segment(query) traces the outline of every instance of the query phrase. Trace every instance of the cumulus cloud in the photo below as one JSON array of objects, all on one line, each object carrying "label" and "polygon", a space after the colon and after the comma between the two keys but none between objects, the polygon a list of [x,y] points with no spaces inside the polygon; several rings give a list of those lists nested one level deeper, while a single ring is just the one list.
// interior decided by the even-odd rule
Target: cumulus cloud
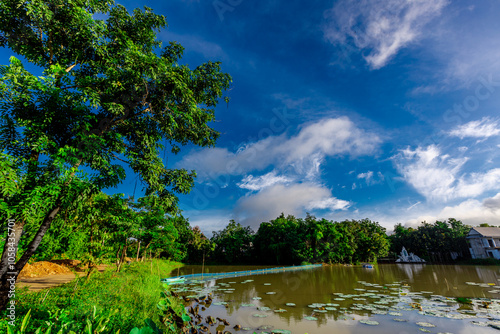
[{"label": "cumulus cloud", "polygon": [[291,181],[290,179],[284,176],[278,176],[275,171],[274,171],[258,177],[250,175],[244,177],[242,181],[238,185],[240,188],[255,191],[259,191],[263,189],[274,185],[278,183],[286,183]]},{"label": "cumulus cloud", "polygon": [[323,186],[310,183],[290,184],[292,185],[276,184],[266,188],[256,193],[240,198],[235,211],[243,223],[256,227],[262,222],[274,219],[282,213],[296,215],[303,215],[306,210],[320,209],[339,210],[344,210],[348,208],[350,204],[349,202],[333,197],[330,190]]},{"label": "cumulus cloud", "polygon": [[357,1],[341,0],[336,3],[333,8],[325,13],[328,23],[324,28],[325,37],[332,43],[343,45],[352,41],[359,50],[368,50],[365,59],[372,69],[378,69],[386,65],[389,60],[397,54],[400,49],[419,39],[422,35],[423,29],[430,20],[440,15],[443,8],[448,4],[448,0],[420,0],[416,1],[396,0],[365,0]]},{"label": "cumulus cloud", "polygon": [[223,175],[243,175],[252,171],[264,169],[272,165],[282,169],[291,168],[298,174],[310,179],[319,173],[319,167],[323,158],[327,156],[348,155],[355,156],[373,154],[378,148],[381,141],[380,136],[359,128],[347,117],[341,117],[321,120],[303,127],[297,135],[289,137],[284,134],[277,136],[271,136],[253,143],[247,144],[239,148],[236,152],[232,152],[225,148],[215,148],[196,150],[187,155],[175,166],[180,168],[195,169],[198,173],[201,179]]},{"label": "cumulus cloud", "polygon": [[466,225],[476,226],[483,223],[498,226],[500,222],[500,193],[495,195],[495,196],[481,200],[473,199],[468,199],[455,205],[445,207],[438,212],[433,214],[432,213],[424,214],[415,219],[408,220],[405,225],[410,226],[417,226],[424,221],[432,223],[438,220],[443,221],[450,218],[455,218],[462,221]]},{"label": "cumulus cloud", "polygon": [[498,136],[500,133],[500,128],[499,124],[497,120],[493,120],[488,117],[484,117],[480,120],[474,121],[469,122],[465,124],[461,125],[449,132],[449,135],[459,137],[461,140],[467,137],[478,138],[486,138],[494,136]]},{"label": "cumulus cloud", "polygon": [[421,194],[430,200],[436,200],[444,202],[454,199],[470,197],[476,197],[490,190],[500,189],[500,168],[492,169],[483,173],[466,173],[462,172],[463,165],[467,162],[467,158],[454,159],[447,155],[442,155],[438,146],[431,145],[424,149],[420,147],[414,150],[409,149],[403,150],[400,154],[395,157],[397,170],[403,175],[405,181],[411,185]]},{"label": "cumulus cloud", "polygon": [[334,197],[332,197],[321,200],[314,201],[308,204],[306,208],[310,210],[319,209],[327,209],[332,211],[337,210],[345,210],[350,206],[350,202],[343,200],[338,199]]}]

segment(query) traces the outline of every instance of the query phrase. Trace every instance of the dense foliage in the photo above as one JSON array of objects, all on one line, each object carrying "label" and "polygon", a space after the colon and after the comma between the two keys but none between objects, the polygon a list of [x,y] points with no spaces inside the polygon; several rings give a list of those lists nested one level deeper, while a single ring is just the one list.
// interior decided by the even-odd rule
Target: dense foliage
[{"label": "dense foliage", "polygon": [[323,219],[317,219],[309,214],[305,219],[295,217],[290,215],[286,217],[282,215],[274,220],[260,224],[258,231],[254,234],[250,227],[244,227],[232,220],[225,229],[214,233],[211,239],[215,248],[211,258],[217,262],[230,263],[251,263],[285,265],[317,262],[334,263],[350,263],[371,262],[386,255],[389,249],[389,242],[384,228],[377,223],[366,219],[358,221],[354,220],[348,220],[341,222],[334,222]]},{"label": "dense foliage", "polygon": [[446,221],[437,221],[433,224],[424,222],[416,228],[409,227],[405,227],[400,224],[395,226],[394,233],[390,236],[391,244],[391,252],[399,254],[403,246],[409,251],[428,261],[439,262],[445,262],[457,259],[457,258],[466,259],[470,257],[466,237],[470,230],[470,226],[464,225],[461,221],[451,218]]},{"label": "dense foliage", "polygon": [[[180,214],[168,214],[146,204],[143,198],[139,198],[137,202],[116,195],[110,196],[103,193],[98,193],[82,204],[81,208],[73,210],[67,210],[57,217],[33,257],[33,261],[48,260],[62,258],[78,259],[82,260],[82,264],[90,267],[102,263],[116,263],[119,269],[126,259],[142,260],[146,258],[157,257],[167,258],[175,261],[192,262],[200,258],[203,251],[203,240],[208,240],[200,231],[198,227],[191,228],[189,221]],[[19,247],[23,252],[23,244]]]},{"label": "dense foliage", "polygon": [[[167,276],[176,267],[181,264],[166,261],[154,260],[153,261],[134,263],[125,266],[123,270],[119,273],[109,270],[101,274],[92,276],[91,278],[81,277],[72,282],[52,288],[48,291],[30,292],[24,291],[18,294],[17,310],[20,324],[23,318],[28,312],[31,318],[27,325],[24,333],[35,333],[38,328],[44,329],[39,333],[128,333],[135,327],[143,327],[145,319],[151,319],[166,333],[178,333],[182,331],[171,325],[172,317],[165,318],[164,312],[156,305],[166,296],[162,292],[165,288],[159,279]],[[169,302],[174,304],[174,310],[179,313],[185,312],[183,304],[173,299]],[[8,326],[5,320],[0,320],[0,333],[5,333]]]},{"label": "dense foliage", "polygon": [[[159,251],[168,251],[173,238],[164,238],[157,221],[165,213],[175,214],[177,207],[177,194],[188,194],[194,183],[195,172],[168,168],[161,157],[166,150],[176,154],[183,145],[213,146],[219,134],[208,124],[213,121],[216,106],[231,83],[231,76],[222,72],[219,62],[207,62],[192,69],[180,63],[184,48],[174,41],[164,47],[156,34],[166,26],[166,18],[146,7],[129,13],[125,7],[110,0],[79,0],[75,1],[53,0],[2,0],[0,4],[0,47],[8,47],[16,56],[10,58],[10,64],[0,66],[0,222],[6,228],[7,219],[13,219],[14,225],[2,230],[4,237],[9,231],[9,242],[5,243],[0,264],[0,308],[6,307],[9,285],[7,272],[20,272],[36,251],[47,232],[60,215],[74,209],[89,211],[76,219],[83,229],[91,231],[89,240],[82,235],[73,237],[64,231],[71,246],[84,242],[91,246],[87,256],[91,261],[109,251],[111,239],[118,238],[123,245],[122,254],[126,253],[131,228],[130,219],[120,219],[125,215],[118,200],[95,197],[100,191],[117,186],[126,178],[126,165],[140,178],[145,194],[138,210],[142,228],[134,233],[145,245]],[[102,207],[110,209],[116,203],[115,211],[103,212]],[[9,258],[16,258],[16,263],[10,269]],[[116,230],[107,229],[108,223]]]}]

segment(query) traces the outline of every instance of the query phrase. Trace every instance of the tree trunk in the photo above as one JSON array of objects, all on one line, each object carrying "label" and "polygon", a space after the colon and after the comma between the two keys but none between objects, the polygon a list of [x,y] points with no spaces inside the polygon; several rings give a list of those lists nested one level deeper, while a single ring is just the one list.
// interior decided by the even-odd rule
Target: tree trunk
[{"label": "tree trunk", "polygon": [[136,261],[138,262],[139,257],[139,253],[140,249],[141,241],[139,241],[138,244],[137,252],[136,257]]},{"label": "tree trunk", "polygon": [[118,271],[120,263],[120,256],[121,250],[121,246],[119,246],[116,256],[116,261],[117,271]]},{"label": "tree trunk", "polygon": [[128,246],[127,242],[123,249],[122,255],[120,259],[119,266],[118,264],[117,272],[120,272],[121,267],[124,261],[125,256],[126,258],[126,253]]},{"label": "tree trunk", "polygon": [[[14,265],[9,261],[8,242],[6,242],[0,263],[0,310],[4,310],[7,306],[10,298],[9,296],[10,286],[13,279],[14,285],[20,272],[24,267],[35,252],[41,242],[43,237],[50,227],[51,224],[60,209],[61,195],[56,201],[53,207],[45,217],[37,232],[24,253],[18,261]],[[17,235],[15,235],[16,243],[14,253],[17,253],[18,245],[24,223],[14,224]]]}]

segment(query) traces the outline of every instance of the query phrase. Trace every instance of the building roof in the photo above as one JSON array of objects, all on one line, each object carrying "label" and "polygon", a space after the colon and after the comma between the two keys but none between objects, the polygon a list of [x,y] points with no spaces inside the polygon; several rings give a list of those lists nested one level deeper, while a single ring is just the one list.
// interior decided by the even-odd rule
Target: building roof
[{"label": "building roof", "polygon": [[496,237],[500,238],[500,228],[498,227],[473,227],[469,232],[468,236],[476,235],[478,234],[484,237]]}]

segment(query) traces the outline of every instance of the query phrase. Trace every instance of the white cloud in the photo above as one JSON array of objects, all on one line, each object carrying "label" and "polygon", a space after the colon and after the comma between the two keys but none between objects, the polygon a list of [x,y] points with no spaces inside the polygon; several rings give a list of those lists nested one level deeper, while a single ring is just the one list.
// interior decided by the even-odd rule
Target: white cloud
[{"label": "white cloud", "polygon": [[436,200],[444,202],[454,199],[460,198],[475,197],[491,190],[500,189],[500,168],[492,169],[483,173],[465,173],[461,171],[463,166],[467,162],[467,158],[454,159],[447,155],[441,155],[440,149],[436,146],[432,145],[424,149],[420,147],[414,150],[408,149],[404,150],[399,154],[395,158],[397,170],[403,175],[405,181],[411,185],[421,194],[429,200]]},{"label": "white cloud", "polygon": [[330,197],[322,200],[319,200],[311,202],[306,208],[310,210],[319,209],[340,210],[345,210],[351,205],[350,202],[343,200],[338,199],[334,197]]},{"label": "white cloud", "polygon": [[361,173],[357,175],[357,178],[360,179],[366,179],[364,180],[368,183],[373,180],[373,171],[369,171],[365,173]]},{"label": "white cloud", "polygon": [[291,181],[290,179],[284,176],[277,176],[275,171],[266,174],[259,177],[255,177],[251,175],[244,177],[242,181],[238,185],[240,188],[255,191],[259,191],[263,189],[274,185],[278,183],[287,183]]},{"label": "white cloud", "polygon": [[378,69],[386,65],[389,60],[397,54],[400,49],[419,39],[426,24],[441,13],[442,9],[448,4],[448,0],[419,0],[415,1],[399,0],[365,0],[357,1],[341,0],[330,10],[324,14],[330,22],[324,28],[325,37],[332,43],[344,45],[352,40],[355,46],[361,50],[368,50],[368,54],[365,59],[372,69]]},{"label": "white cloud", "polygon": [[259,192],[240,198],[235,211],[244,224],[249,224],[254,227],[258,226],[261,222],[268,221],[277,218],[282,212],[286,215],[290,214],[298,216],[304,214],[306,210],[320,209],[341,210],[345,210],[350,206],[349,202],[332,197],[331,191],[325,187],[311,183],[302,183],[289,185],[278,184],[265,188]]},{"label": "white cloud", "polygon": [[449,132],[449,135],[459,137],[461,140],[467,137],[478,138],[486,138],[494,136],[498,136],[500,133],[500,126],[497,120],[493,120],[488,117],[483,117],[481,120],[468,122],[468,123],[461,125]]},{"label": "white cloud", "polygon": [[486,223],[497,226],[500,224],[500,192],[493,197],[487,198],[483,200],[469,199],[452,206],[447,206],[436,213],[429,213],[420,215],[418,218],[409,220],[405,224],[409,226],[417,226],[424,221],[431,223],[435,222],[436,220],[443,221],[450,218],[454,218],[461,221],[465,224],[473,226],[476,226],[482,223]]},{"label": "white cloud", "polygon": [[262,170],[272,165],[282,170],[293,168],[294,172],[306,178],[311,179],[318,175],[321,162],[327,156],[347,155],[356,156],[373,154],[378,148],[381,141],[380,137],[373,133],[360,129],[348,117],[341,117],[321,120],[303,127],[296,136],[289,137],[285,135],[273,136],[243,146],[234,153],[224,148],[215,148],[195,150],[184,157],[182,161],[176,164],[176,168],[196,169],[201,179],[213,177],[220,175],[242,175],[255,170]]}]

